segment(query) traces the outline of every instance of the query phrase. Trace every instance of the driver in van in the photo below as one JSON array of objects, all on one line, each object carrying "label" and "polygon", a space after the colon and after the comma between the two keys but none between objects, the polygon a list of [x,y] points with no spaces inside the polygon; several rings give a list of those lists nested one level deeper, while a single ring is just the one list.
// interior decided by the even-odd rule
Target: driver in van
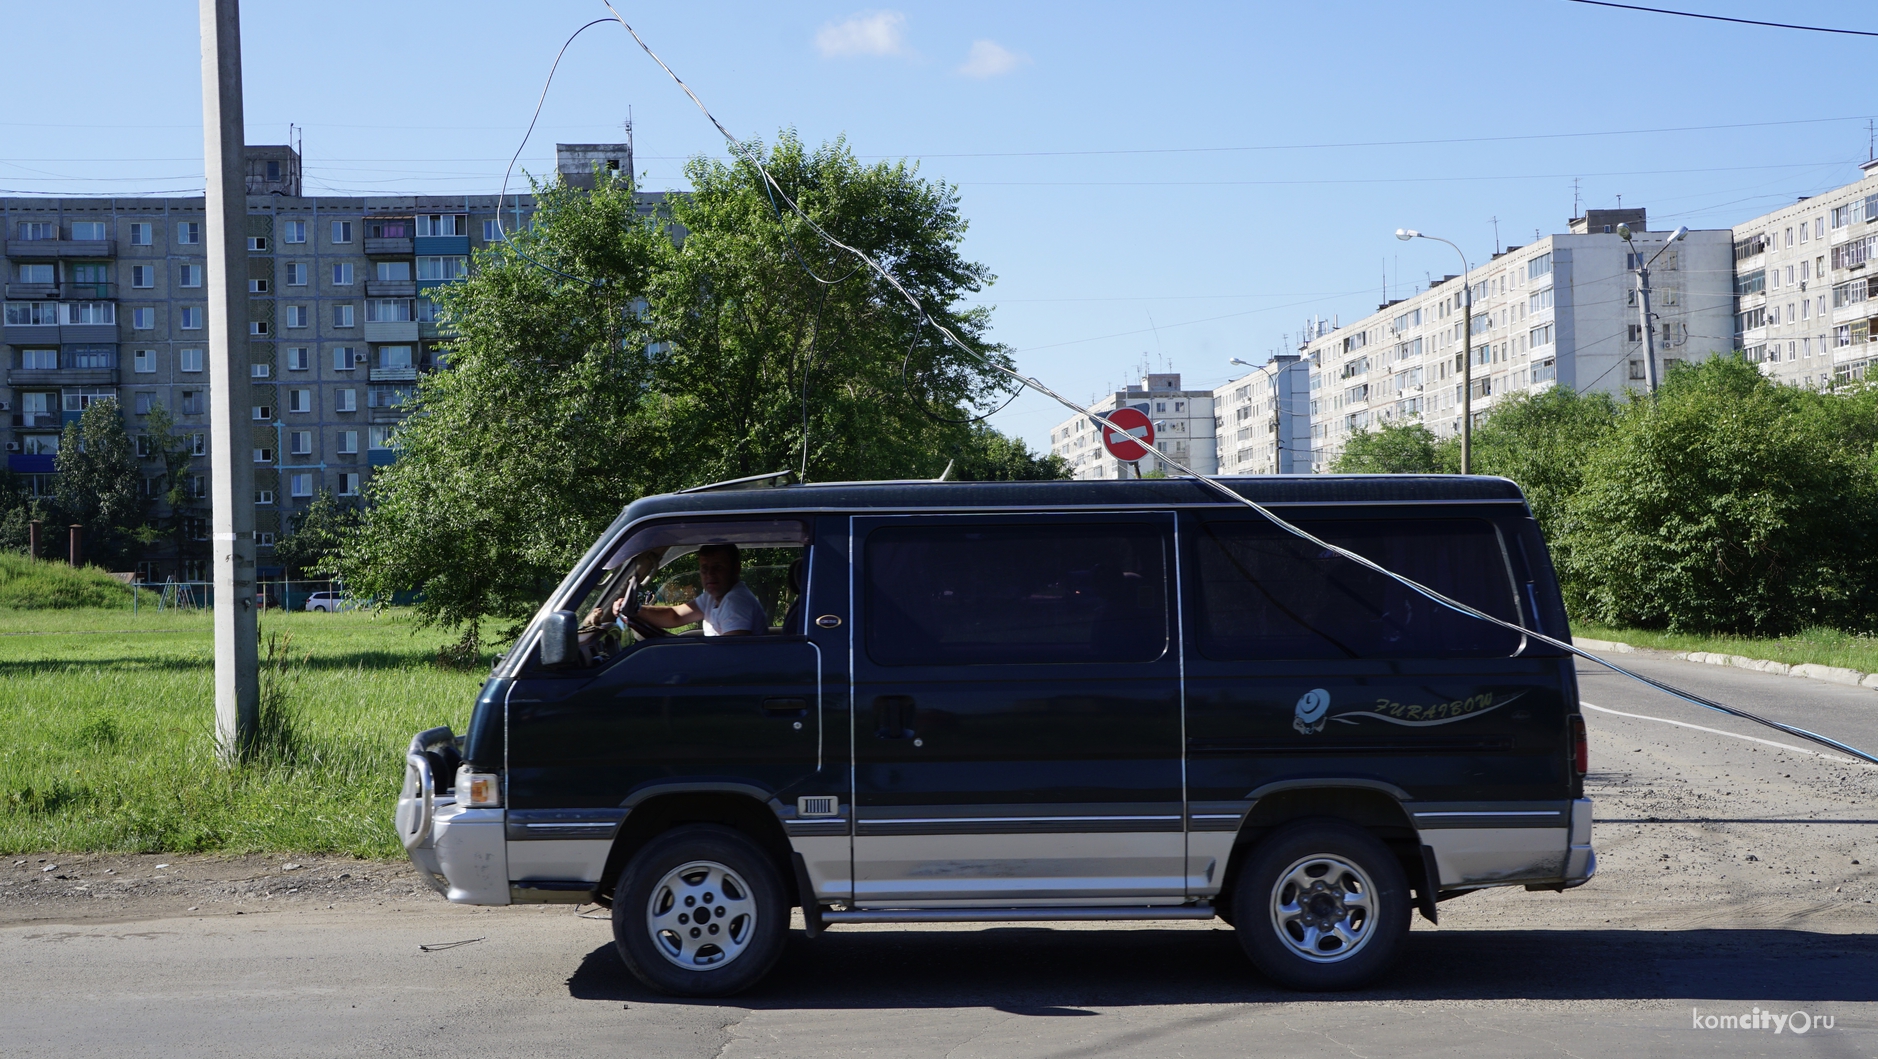
[{"label": "driver in van", "polygon": [[[757,597],[741,580],[741,552],[735,544],[713,544],[700,547],[697,552],[701,590],[693,601],[670,606],[641,606],[633,616],[653,626],[669,629],[702,622],[704,636],[733,636],[759,634],[768,629],[768,617]],[[616,617],[624,609],[625,599],[614,601],[613,612]]]}]

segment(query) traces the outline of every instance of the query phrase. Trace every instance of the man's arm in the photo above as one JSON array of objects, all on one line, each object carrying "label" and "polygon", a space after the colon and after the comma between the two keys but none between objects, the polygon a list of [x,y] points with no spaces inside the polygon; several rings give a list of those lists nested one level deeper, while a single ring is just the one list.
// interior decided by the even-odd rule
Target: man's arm
[{"label": "man's arm", "polygon": [[702,614],[691,602],[670,606],[641,606],[636,613],[637,617],[654,626],[667,629],[676,628],[696,623],[702,620]]}]

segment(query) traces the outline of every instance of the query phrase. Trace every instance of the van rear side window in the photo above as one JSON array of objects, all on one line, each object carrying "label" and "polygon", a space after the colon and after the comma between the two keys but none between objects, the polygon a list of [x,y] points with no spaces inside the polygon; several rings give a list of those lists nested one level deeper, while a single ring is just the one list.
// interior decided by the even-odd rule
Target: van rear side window
[{"label": "van rear side window", "polygon": [[1155,525],[1036,525],[985,524],[881,528],[868,535],[866,546],[866,641],[869,658],[881,665],[949,665],[994,663],[1143,662],[1161,657],[1167,646],[1165,534]]},{"label": "van rear side window", "polygon": [[[1205,521],[1196,535],[1199,573],[1198,646],[1204,657],[1221,660],[1352,658],[1472,658],[1509,656],[1520,648],[1523,636],[1443,608],[1393,581],[1261,521]],[[1307,531],[1484,612],[1517,623],[1519,619],[1512,585],[1497,533],[1489,522],[1477,519],[1377,520],[1300,522]]]}]

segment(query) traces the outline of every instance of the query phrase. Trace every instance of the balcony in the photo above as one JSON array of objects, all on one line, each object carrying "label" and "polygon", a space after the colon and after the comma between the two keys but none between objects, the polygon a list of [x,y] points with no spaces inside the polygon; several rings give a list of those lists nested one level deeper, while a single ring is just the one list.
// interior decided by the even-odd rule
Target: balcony
[{"label": "balcony", "polygon": [[5,325],[0,334],[0,340],[17,347],[23,346],[39,348],[51,347],[60,344],[60,327],[55,324]]},{"label": "balcony", "polygon": [[112,258],[116,256],[116,241],[112,239],[100,240],[29,240],[9,239],[6,243],[6,257],[16,260],[89,259]]},{"label": "balcony", "polygon": [[413,297],[417,292],[416,282],[410,280],[400,281],[368,280],[366,284],[366,292],[369,297]]},{"label": "balcony", "polygon": [[9,470],[18,474],[45,474],[56,473],[55,456],[51,454],[11,454],[7,456]]},{"label": "balcony", "polygon": [[377,382],[415,381],[419,373],[418,369],[414,367],[386,367],[369,369],[369,381]]},{"label": "balcony", "polygon": [[414,242],[412,238],[386,237],[367,237],[364,241],[364,252],[369,257],[411,257],[414,253]]},{"label": "balcony", "polygon": [[5,297],[10,300],[29,300],[56,299],[60,297],[61,286],[56,283],[43,284],[37,283],[10,283],[5,284]]},{"label": "balcony", "polygon": [[415,343],[420,337],[417,321],[366,321],[363,325],[363,337],[367,342],[380,343]]},{"label": "balcony", "polygon": [[14,413],[11,417],[11,425],[17,429],[54,429],[63,427],[61,413],[57,411],[31,412]]},{"label": "balcony", "polygon": [[4,296],[9,300],[115,300],[116,283],[110,282],[94,282],[80,283],[67,281],[62,283],[43,284],[33,283],[6,283]]},{"label": "balcony", "polygon": [[6,376],[8,385],[15,388],[26,387],[111,386],[117,383],[117,371],[113,368],[82,367],[62,368],[55,369],[10,369]]},{"label": "balcony", "polygon": [[419,236],[415,242],[415,252],[420,255],[467,256],[469,252],[469,238],[466,234],[458,236]]}]

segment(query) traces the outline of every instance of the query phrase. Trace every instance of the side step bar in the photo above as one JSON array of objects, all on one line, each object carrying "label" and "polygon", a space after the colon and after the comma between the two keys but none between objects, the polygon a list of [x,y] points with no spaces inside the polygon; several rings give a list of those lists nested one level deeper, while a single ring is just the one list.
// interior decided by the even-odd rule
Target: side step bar
[{"label": "side step bar", "polygon": [[844,911],[822,911],[820,918],[824,924],[859,923],[936,923],[1166,920],[1208,920],[1216,916],[1213,906],[1176,906],[1087,906],[1065,907],[868,909]]}]

